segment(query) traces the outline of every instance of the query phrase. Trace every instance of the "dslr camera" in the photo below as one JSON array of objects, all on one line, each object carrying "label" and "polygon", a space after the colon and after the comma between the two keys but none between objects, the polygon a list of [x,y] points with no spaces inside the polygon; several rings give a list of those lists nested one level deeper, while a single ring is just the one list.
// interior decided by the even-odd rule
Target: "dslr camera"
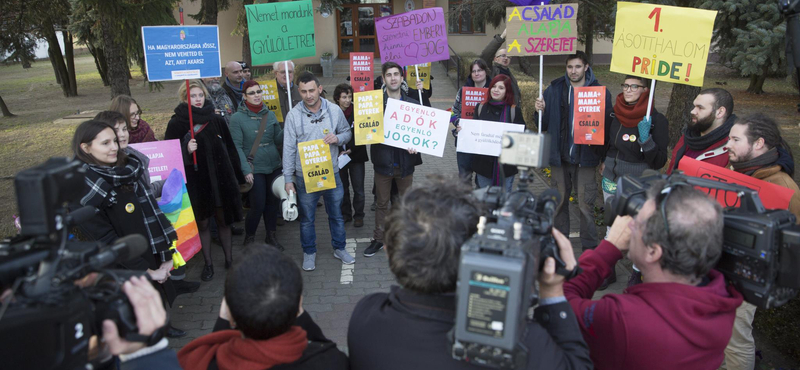
[{"label": "dslr camera", "polygon": [[[92,218],[96,212],[95,207],[85,207],[69,212],[67,204],[76,204],[83,194],[85,173],[79,161],[70,161],[66,158],[51,158],[45,164],[19,172],[14,179],[21,225],[21,235],[0,242],[0,288],[5,299],[0,310],[0,352],[6,369],[83,369],[96,367],[105,358],[98,358],[90,363],[89,354],[90,348],[102,332],[102,322],[107,319],[114,320],[119,330],[120,337],[133,341],[156,342],[163,337],[163,329],[149,338],[139,335],[133,308],[121,288],[122,282],[144,273],[104,268],[140,255],[146,251],[147,243],[141,234],[120,238],[111,247],[95,242],[79,242],[68,240],[69,228]],[[81,288],[75,283],[94,271],[100,273],[91,286]]]},{"label": "dslr camera", "polygon": [[486,212],[480,219],[477,232],[461,248],[457,288],[456,324],[450,333],[451,353],[454,359],[497,368],[525,368],[529,354],[527,349],[520,345],[529,319],[529,309],[538,303],[538,289],[535,282],[547,256],[555,259],[558,273],[570,278],[581,272],[577,266],[571,271],[567,271],[551,232],[553,227],[556,208],[560,201],[560,194],[554,189],[550,189],[537,196],[526,189],[532,180],[529,170],[547,163],[546,135],[529,133],[507,133],[503,136],[500,162],[517,166],[520,170],[518,189],[506,195],[502,187],[490,187],[477,190],[472,194],[485,205]]},{"label": "dslr camera", "polygon": [[616,216],[635,216],[647,200],[647,191],[654,183],[664,181],[665,187],[684,185],[724,191],[728,194],[737,194],[740,206],[736,208],[728,207],[724,209],[723,250],[720,259],[715,268],[724,274],[726,278],[744,297],[746,301],[760,308],[770,308],[780,306],[795,296],[800,288],[800,240],[800,226],[796,225],[796,217],[788,210],[766,210],[755,190],[743,186],[688,176],[682,174],[662,175],[654,171],[648,171],[642,176],[637,178],[624,176],[619,179],[616,195],[606,201],[606,223],[610,225]]}]

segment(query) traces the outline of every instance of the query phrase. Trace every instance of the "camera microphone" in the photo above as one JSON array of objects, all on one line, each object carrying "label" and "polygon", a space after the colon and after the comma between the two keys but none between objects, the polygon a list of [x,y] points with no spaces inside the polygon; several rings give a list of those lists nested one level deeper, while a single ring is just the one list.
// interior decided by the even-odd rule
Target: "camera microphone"
[{"label": "camera microphone", "polygon": [[85,206],[72,211],[71,210],[67,218],[67,224],[71,226],[78,225],[87,221],[94,217],[97,213],[97,208],[92,206]]},{"label": "camera microphone", "polygon": [[141,235],[135,234],[120,238],[108,248],[97,254],[89,258],[89,265],[93,268],[99,269],[114,263],[124,262],[141,255],[146,252],[148,245],[148,241]]}]

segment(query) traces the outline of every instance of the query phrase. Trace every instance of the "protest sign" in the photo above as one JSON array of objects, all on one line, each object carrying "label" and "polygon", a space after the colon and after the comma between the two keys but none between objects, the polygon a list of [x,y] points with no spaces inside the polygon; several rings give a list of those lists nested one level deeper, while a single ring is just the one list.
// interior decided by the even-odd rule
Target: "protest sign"
[{"label": "protest sign", "polygon": [[262,95],[262,100],[269,110],[273,112],[279,122],[284,122],[283,114],[281,110],[279,97],[278,92],[278,87],[276,79],[269,79],[267,80],[263,80],[257,81],[259,85],[263,92]]},{"label": "protest sign", "polygon": [[381,56],[382,63],[390,61],[395,62],[402,66],[409,66],[422,63],[449,59],[449,52],[447,40],[447,28],[442,8],[437,7],[417,10],[391,16],[376,18],[375,25]]},{"label": "protest sign", "polygon": [[314,31],[313,6],[311,0],[279,2],[249,5],[245,5],[247,24],[249,35],[252,61],[252,65],[260,65],[316,55]]},{"label": "protest sign", "polygon": [[306,193],[311,193],[336,188],[335,174],[332,166],[332,158],[329,145],[321,139],[298,143],[297,149],[301,159],[301,164]]},{"label": "protest sign", "polygon": [[407,72],[406,81],[409,87],[416,89],[417,69],[419,72],[419,78],[423,83],[423,89],[430,90],[431,63],[424,63],[414,66],[407,66]]},{"label": "protest sign", "polygon": [[606,86],[583,86],[574,89],[573,135],[575,144],[604,145],[606,93]]},{"label": "protest sign", "polygon": [[370,91],[357,93],[354,94],[354,140],[356,145],[378,144],[384,142],[383,109],[383,90]]},{"label": "protest sign", "polygon": [[193,257],[197,252],[201,250],[201,244],[197,226],[184,178],[182,172],[177,169],[173,169],[168,176],[162,188],[162,194],[158,203],[159,207],[166,217],[170,222],[175,230],[177,235],[176,247],[180,253],[183,261],[187,261]]},{"label": "protest sign", "polygon": [[507,56],[548,55],[575,54],[577,43],[577,23],[578,3],[570,4],[546,5],[535,5],[506,8],[507,38]]},{"label": "protest sign", "polygon": [[142,31],[142,38],[147,76],[150,82],[161,81],[221,77],[220,47],[217,26],[143,26]]},{"label": "protest sign", "polygon": [[129,147],[133,148],[147,156],[150,160],[148,169],[151,181],[153,182],[167,179],[173,169],[177,169],[183,176],[184,182],[186,179],[180,140],[176,139],[172,140],[167,140],[129,144]]},{"label": "protest sign", "polygon": [[351,85],[356,93],[359,92],[370,91],[374,89],[373,81],[374,75],[374,53],[370,52],[350,52],[350,78]]},{"label": "protest sign", "polygon": [[457,152],[494,156],[499,156],[502,148],[501,146],[502,136],[504,132],[524,132],[526,125],[468,119],[461,119],[460,124],[462,128],[458,133]]},{"label": "protest sign", "polygon": [[463,119],[473,119],[475,111],[475,106],[483,102],[488,94],[488,88],[472,87],[466,87],[462,87],[461,109],[460,118]]},{"label": "protest sign", "polygon": [[610,71],[669,82],[702,87],[709,52],[716,11],[641,3],[618,2]]},{"label": "protest sign", "polygon": [[[679,163],[678,169],[684,171],[685,175],[708,179],[725,183],[731,183],[741,185],[758,191],[761,201],[765,208],[770,209],[787,209],[794,191],[790,189],[745,175],[728,169],[700,161],[685,156]],[[725,190],[698,188],[704,191],[714,198],[724,207],[739,207],[741,204],[736,192],[724,191]]]},{"label": "protest sign", "polygon": [[409,103],[395,99],[389,98],[384,114],[384,144],[403,149],[413,148],[421,153],[442,157],[449,125],[450,112],[420,105]]}]

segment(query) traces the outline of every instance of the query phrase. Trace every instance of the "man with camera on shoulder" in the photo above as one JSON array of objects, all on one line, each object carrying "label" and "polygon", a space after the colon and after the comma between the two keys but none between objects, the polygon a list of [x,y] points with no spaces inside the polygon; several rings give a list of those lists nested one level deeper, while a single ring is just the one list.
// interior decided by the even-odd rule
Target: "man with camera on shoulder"
[{"label": "man with camera on shoulder", "polygon": [[[455,292],[457,283],[461,246],[476,233],[482,204],[472,197],[469,186],[459,181],[432,177],[425,186],[409,189],[386,220],[386,246],[390,267],[400,286],[392,286],[390,293],[376,293],[363,298],[355,307],[348,329],[350,365],[353,370],[372,369],[392,370],[397,369],[477,369],[483,367],[453,359],[450,350],[448,332],[454,328],[457,304]],[[586,345],[581,337],[577,322],[564,296],[563,287],[564,277],[555,274],[555,261],[550,257],[539,275],[540,304],[535,311],[536,321],[527,321],[527,332],[522,341],[529,353],[525,369],[588,369],[592,367]],[[559,253],[569,270],[575,268],[576,264],[571,245],[561,245]]]},{"label": "man with camera on shoulder", "polygon": [[[616,218],[606,239],[594,250],[585,252],[579,260],[583,273],[565,284],[564,290],[579,322],[583,335],[591,350],[591,357],[597,369],[717,369],[723,360],[725,348],[730,338],[736,309],[742,302],[742,295],[726,283],[724,276],[713,268],[722,254],[723,232],[723,216],[721,206],[706,194],[684,183],[665,186],[666,182],[658,182],[648,190],[647,199],[634,218],[627,216]],[[591,298],[604,279],[614,272],[614,266],[625,254],[643,271],[644,283],[628,288],[623,294],[609,294],[596,301]],[[570,243],[564,238],[556,238],[559,245]]]}]

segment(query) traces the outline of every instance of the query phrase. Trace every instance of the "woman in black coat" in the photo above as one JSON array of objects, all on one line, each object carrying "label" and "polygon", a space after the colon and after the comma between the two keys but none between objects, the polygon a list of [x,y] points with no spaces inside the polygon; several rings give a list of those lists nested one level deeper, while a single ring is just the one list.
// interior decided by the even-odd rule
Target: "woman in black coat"
[{"label": "woman in black coat", "polygon": [[[490,83],[489,93],[485,102],[476,106],[474,117],[478,120],[526,125],[520,107],[514,105],[514,94],[509,77],[501,74],[493,78]],[[502,185],[508,193],[512,190],[513,180],[518,171],[516,166],[500,165],[498,156],[478,155],[473,155],[471,163],[472,170],[476,173],[476,181],[479,189],[489,186],[501,186],[500,168],[505,178]],[[457,130],[461,129],[460,125]]]},{"label": "woman in black coat", "polygon": [[[365,201],[365,164],[368,160],[367,145],[357,145],[354,139],[340,147],[340,156],[346,154],[350,157],[350,161],[347,165],[340,169],[340,175],[344,190],[344,194],[341,206],[342,214],[346,223],[354,219],[354,227],[362,227],[364,224],[365,211],[364,213]],[[339,84],[334,91],[334,101],[343,111],[353,133],[354,129],[353,125],[354,121],[353,88],[348,84]],[[351,204],[350,191],[350,187],[351,183],[353,188],[353,198]]]},{"label": "woman in black coat", "polygon": [[[175,113],[169,122],[165,134],[165,140],[180,139],[183,153],[188,192],[198,227],[205,265],[200,277],[204,282],[213,279],[214,272],[211,256],[211,235],[209,227],[210,217],[215,217],[226,260],[226,269],[232,264],[232,236],[230,224],[242,220],[242,206],[239,185],[246,182],[240,166],[240,161],[225,120],[215,113],[214,107],[210,100],[205,99],[208,95],[204,85],[199,80],[190,80],[189,91],[191,95],[192,117],[195,132],[193,140],[189,131],[190,124],[185,83],[180,85],[179,96],[182,102],[174,109]],[[196,152],[197,166],[196,171],[193,162],[193,152]]]}]

